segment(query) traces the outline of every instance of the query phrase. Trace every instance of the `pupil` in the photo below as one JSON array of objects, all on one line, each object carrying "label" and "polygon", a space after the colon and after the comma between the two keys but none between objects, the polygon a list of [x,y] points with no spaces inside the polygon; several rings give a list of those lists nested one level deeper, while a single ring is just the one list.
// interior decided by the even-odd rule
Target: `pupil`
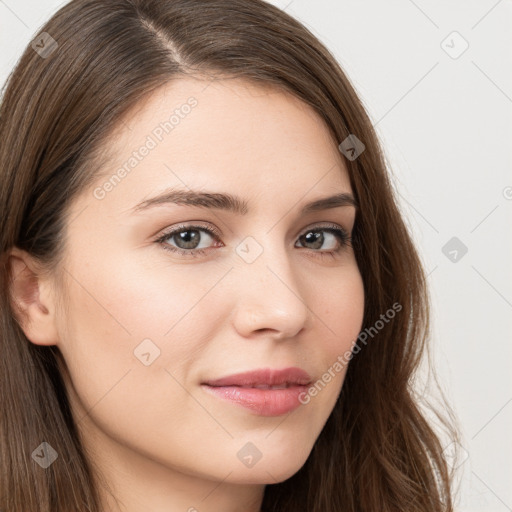
[{"label": "pupil", "polygon": [[[178,244],[181,248],[192,249],[196,247],[198,242],[199,238],[197,230],[187,230],[179,233],[178,239],[179,243]],[[185,245],[181,244],[184,243]]]},{"label": "pupil", "polygon": [[314,244],[314,248],[319,248],[322,246],[323,240],[323,236],[321,233],[317,232],[309,232],[309,233],[305,235],[306,243],[312,243]]}]

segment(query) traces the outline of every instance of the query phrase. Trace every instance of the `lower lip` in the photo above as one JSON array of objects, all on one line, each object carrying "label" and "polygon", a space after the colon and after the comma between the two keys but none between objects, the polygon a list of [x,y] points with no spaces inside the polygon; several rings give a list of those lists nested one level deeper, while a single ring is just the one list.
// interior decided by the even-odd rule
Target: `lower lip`
[{"label": "lower lip", "polygon": [[203,388],[219,397],[233,402],[249,409],[262,416],[277,416],[288,413],[292,411],[301,405],[299,398],[302,393],[307,392],[308,386],[299,385],[281,389],[270,389],[244,388],[236,386],[222,386],[216,387],[202,384]]}]

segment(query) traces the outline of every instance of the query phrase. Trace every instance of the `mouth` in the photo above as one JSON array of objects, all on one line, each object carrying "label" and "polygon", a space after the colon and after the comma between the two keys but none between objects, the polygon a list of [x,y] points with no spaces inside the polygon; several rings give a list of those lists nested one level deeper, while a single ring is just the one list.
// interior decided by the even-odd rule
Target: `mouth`
[{"label": "mouth", "polygon": [[201,388],[210,395],[235,405],[240,406],[260,416],[277,416],[289,413],[304,403],[300,399],[307,391],[312,379],[304,370],[297,368],[290,368],[283,370],[266,369],[243,373],[201,383]]}]

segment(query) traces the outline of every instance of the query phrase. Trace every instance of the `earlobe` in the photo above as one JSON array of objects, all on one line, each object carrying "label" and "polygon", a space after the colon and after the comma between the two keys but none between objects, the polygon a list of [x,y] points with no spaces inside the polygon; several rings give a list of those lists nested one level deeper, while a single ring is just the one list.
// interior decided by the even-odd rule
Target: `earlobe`
[{"label": "earlobe", "polygon": [[44,275],[35,261],[27,252],[14,248],[11,252],[7,262],[10,279],[9,283],[12,308],[17,321],[28,339],[33,343],[39,345],[52,345],[57,344],[58,338],[54,306],[50,281]]}]

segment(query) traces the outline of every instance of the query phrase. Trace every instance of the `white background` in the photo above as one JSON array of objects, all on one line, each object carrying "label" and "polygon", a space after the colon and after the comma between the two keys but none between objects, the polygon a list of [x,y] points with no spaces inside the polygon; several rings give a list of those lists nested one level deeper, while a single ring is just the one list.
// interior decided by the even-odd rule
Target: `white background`
[{"label": "white background", "polygon": [[[414,0],[360,1],[352,0],[272,0],[302,22],[334,53],[359,93],[381,137],[406,219],[412,230],[427,269],[434,311],[432,340],[436,369],[443,387],[458,416],[463,434],[462,453],[468,456],[460,467],[461,485],[457,509],[472,512],[503,512],[512,509],[512,444],[509,439],[512,425],[512,279],[511,240],[512,194],[511,155],[512,127],[512,2],[504,0],[438,1]],[[64,3],[55,1],[0,0],[0,84],[4,83],[26,45],[33,39],[44,21]],[[454,236],[469,249],[454,262],[442,253],[442,247]],[[457,57],[465,42],[452,32],[456,31],[469,44],[467,50]]]}]

